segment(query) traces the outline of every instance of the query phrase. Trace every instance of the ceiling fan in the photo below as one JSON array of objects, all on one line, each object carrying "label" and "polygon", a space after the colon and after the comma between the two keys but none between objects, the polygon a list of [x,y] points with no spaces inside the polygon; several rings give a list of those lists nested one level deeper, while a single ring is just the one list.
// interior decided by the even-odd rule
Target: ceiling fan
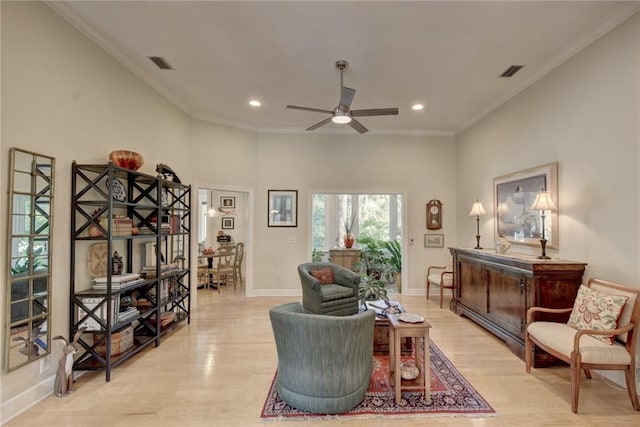
[{"label": "ceiling fan", "polygon": [[327,113],[332,116],[319,122],[307,128],[306,131],[312,131],[330,122],[341,124],[348,124],[354,129],[361,134],[367,132],[367,128],[354,118],[355,117],[393,115],[398,115],[398,108],[381,108],[371,109],[349,110],[356,91],[343,85],[343,72],[348,66],[348,62],[344,60],[338,60],[335,65],[340,72],[340,80],[341,94],[339,104],[332,110],[328,110],[290,105],[287,105],[286,108],[306,111]]}]

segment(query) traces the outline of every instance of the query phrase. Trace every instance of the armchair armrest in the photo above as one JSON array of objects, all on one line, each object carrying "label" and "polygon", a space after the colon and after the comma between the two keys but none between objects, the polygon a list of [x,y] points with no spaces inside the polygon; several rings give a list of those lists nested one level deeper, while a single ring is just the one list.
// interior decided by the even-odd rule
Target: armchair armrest
[{"label": "armchair armrest", "polygon": [[527,320],[526,324],[528,325],[533,322],[534,318],[534,314],[537,312],[552,313],[557,314],[571,312],[573,308],[554,309],[541,307],[530,307],[527,311]]},{"label": "armchair armrest", "polygon": [[586,334],[593,335],[615,336],[629,331],[634,328],[634,324],[630,323],[621,328],[617,328],[612,330],[607,330],[603,331],[586,329],[577,330],[574,337],[573,353],[579,353],[579,342],[581,337]]},{"label": "armchair armrest", "polygon": [[428,277],[431,273],[431,270],[434,269],[441,269],[443,270],[447,268],[447,266],[430,266],[427,271],[427,275]]},{"label": "armchair armrest", "polygon": [[337,284],[355,289],[357,291],[359,287],[361,280],[360,276],[356,273],[352,271],[345,268],[334,268],[334,282]]}]

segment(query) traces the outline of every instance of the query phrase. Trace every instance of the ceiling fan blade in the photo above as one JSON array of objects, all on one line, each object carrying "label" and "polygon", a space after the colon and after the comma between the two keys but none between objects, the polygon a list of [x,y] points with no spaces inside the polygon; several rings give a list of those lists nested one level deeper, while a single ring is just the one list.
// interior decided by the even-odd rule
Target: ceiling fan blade
[{"label": "ceiling fan blade", "polygon": [[356,90],[346,87],[343,86],[341,90],[341,96],[339,106],[342,111],[348,111],[355,95]]},{"label": "ceiling fan blade", "polygon": [[311,126],[306,129],[307,131],[311,131],[316,129],[330,122],[331,122],[331,117],[328,118],[317,123]]},{"label": "ceiling fan blade", "polygon": [[332,114],[332,111],[320,109],[305,107],[291,105],[287,105],[286,108],[291,109],[293,109],[305,111],[318,112],[323,113]]},{"label": "ceiling fan blade", "polygon": [[362,134],[368,131],[368,129],[358,121],[352,118],[352,119],[349,123],[350,126],[354,129],[361,134]]},{"label": "ceiling fan blade", "polygon": [[350,112],[351,116],[356,117],[371,116],[394,115],[398,115],[399,113],[398,108],[378,108],[376,109],[369,109],[353,110]]}]

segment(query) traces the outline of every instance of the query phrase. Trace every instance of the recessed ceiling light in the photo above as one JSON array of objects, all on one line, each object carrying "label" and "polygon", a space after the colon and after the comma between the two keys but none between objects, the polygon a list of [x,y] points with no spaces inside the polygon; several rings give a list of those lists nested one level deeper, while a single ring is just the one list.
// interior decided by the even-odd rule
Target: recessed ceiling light
[{"label": "recessed ceiling light", "polygon": [[423,110],[425,105],[417,103],[419,104],[414,104],[411,108],[416,111]]},{"label": "recessed ceiling light", "polygon": [[261,102],[257,100],[253,99],[249,101],[249,104],[253,107],[259,107],[261,106]]}]

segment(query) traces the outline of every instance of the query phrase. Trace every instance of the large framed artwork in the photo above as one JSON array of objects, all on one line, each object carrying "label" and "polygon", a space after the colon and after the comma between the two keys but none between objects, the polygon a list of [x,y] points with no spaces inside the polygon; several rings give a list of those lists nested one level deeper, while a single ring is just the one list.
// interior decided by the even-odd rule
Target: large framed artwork
[{"label": "large framed artwork", "polygon": [[268,227],[297,227],[297,190],[268,190]]},{"label": "large framed artwork", "polygon": [[[522,245],[539,246],[542,235],[541,211],[531,210],[531,206],[540,190],[549,190],[552,199],[558,207],[558,164],[555,162],[514,173],[494,178],[494,197],[495,227],[496,235],[502,235],[513,244]],[[558,249],[558,211],[546,211],[545,236],[548,241],[547,247]]]}]

